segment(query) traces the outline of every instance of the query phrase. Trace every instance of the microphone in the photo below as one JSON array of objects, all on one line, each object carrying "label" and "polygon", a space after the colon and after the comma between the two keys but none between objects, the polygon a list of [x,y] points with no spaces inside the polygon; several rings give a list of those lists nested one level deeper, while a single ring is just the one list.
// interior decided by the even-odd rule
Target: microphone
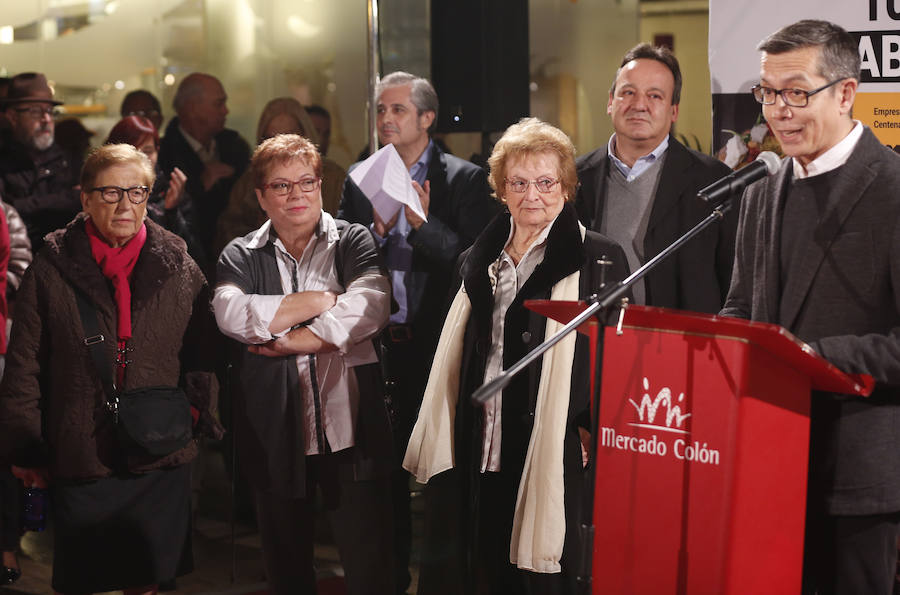
[{"label": "microphone", "polygon": [[742,191],[750,184],[769,175],[775,174],[780,166],[780,160],[776,154],[770,151],[764,151],[759,154],[756,160],[743,168],[726,176],[702,189],[697,193],[697,197],[706,202],[716,203]]}]

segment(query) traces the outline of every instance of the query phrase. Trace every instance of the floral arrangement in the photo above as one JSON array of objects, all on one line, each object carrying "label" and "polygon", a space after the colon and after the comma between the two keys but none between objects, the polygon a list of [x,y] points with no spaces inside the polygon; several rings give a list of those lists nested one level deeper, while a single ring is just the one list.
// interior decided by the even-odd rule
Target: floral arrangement
[{"label": "floral arrangement", "polygon": [[780,145],[767,123],[760,114],[754,126],[742,133],[729,130],[722,130],[733,135],[719,151],[717,157],[732,169],[737,170],[754,161],[761,151],[772,151],[783,158],[783,154]]}]

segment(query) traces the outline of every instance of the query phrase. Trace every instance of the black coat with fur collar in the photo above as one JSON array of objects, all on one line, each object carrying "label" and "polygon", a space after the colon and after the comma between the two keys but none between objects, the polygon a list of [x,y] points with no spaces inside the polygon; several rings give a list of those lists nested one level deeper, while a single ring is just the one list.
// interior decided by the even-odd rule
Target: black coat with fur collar
[{"label": "black coat with fur collar", "polygon": [[[600,234],[588,231],[582,243],[574,208],[567,204],[549,232],[544,258],[516,296],[505,315],[503,358],[503,369],[510,367],[544,340],[546,318],[525,308],[524,300],[549,299],[553,285],[576,271],[581,270],[579,290],[580,298],[595,293],[601,281],[595,261],[602,257],[613,262],[605,274],[605,282],[610,283],[624,279],[628,273],[627,261],[620,246]],[[510,228],[509,213],[502,213],[493,220],[471,248],[461,256],[459,273],[472,304],[472,311],[465,335],[460,385],[459,410],[457,420],[457,466],[463,468],[479,462],[481,449],[481,414],[471,407],[469,397],[482,384],[491,337],[493,294],[487,273],[489,265],[497,259],[507,240]],[[540,359],[521,374],[503,391],[502,468],[521,470],[531,431],[541,370]],[[588,339],[583,335],[578,335],[569,409],[570,431],[567,435],[566,460],[567,469],[580,469],[582,465],[575,423],[588,427],[589,383]]]},{"label": "black coat with fur collar", "polygon": [[[45,244],[26,273],[18,293],[16,313],[0,394],[0,460],[28,467],[47,466],[53,479],[91,479],[104,477],[123,469],[138,472],[187,463],[197,454],[195,442],[163,458],[123,460],[110,417],[104,406],[106,397],[88,351],[74,293],[77,287],[97,309],[100,332],[107,338],[116,337],[116,308],[111,285],[93,259],[82,213],[65,228],[48,235]],[[187,256],[183,240],[147,219],[147,237],[131,277],[133,334],[124,389],[164,385],[183,385],[193,404],[204,402],[213,409],[217,391],[210,346],[215,328],[210,308],[207,283],[196,264]],[[114,358],[115,341],[104,342],[111,366]]]},{"label": "black coat with fur collar", "polygon": [[[470,248],[460,256],[459,277],[454,286],[464,283],[472,308],[465,332],[460,378],[460,391],[455,422],[455,469],[432,478],[427,487],[441,502],[441,518],[427,518],[425,523],[436,523],[433,533],[462,540],[453,547],[432,543],[425,544],[437,562],[435,566],[423,565],[423,579],[438,592],[456,592],[452,582],[473,576],[463,559],[477,565],[483,554],[476,551],[474,532],[479,514],[478,507],[489,497],[481,494],[480,467],[482,444],[482,409],[471,404],[471,394],[482,384],[491,338],[493,293],[487,272],[490,265],[497,259],[509,236],[510,217],[508,211],[494,218]],[[613,262],[604,273],[606,283],[614,283],[628,275],[627,260],[620,246],[602,235],[587,230],[583,242],[574,208],[568,203],[552,225],[548,237],[544,258],[516,296],[505,315],[503,362],[504,369],[515,363],[544,340],[546,318],[525,308],[524,300],[549,299],[554,284],[576,271],[581,271],[579,292],[581,298],[599,290],[601,271],[595,262],[602,257]],[[495,488],[500,484],[507,493],[498,499],[509,502],[496,520],[497,531],[504,533],[500,541],[508,545],[515,497],[532,429],[541,368],[540,359],[524,371],[503,390],[502,399],[501,481],[489,483]],[[585,335],[579,335],[576,342],[564,451],[565,499],[567,532],[563,560],[565,580],[575,579],[565,566],[574,542],[584,488],[584,475],[578,427],[590,428],[589,345]],[[439,552],[454,550],[460,559],[441,558]],[[454,577],[445,568],[459,568]],[[490,561],[496,553],[483,552]],[[499,554],[508,561],[508,550]]]}]

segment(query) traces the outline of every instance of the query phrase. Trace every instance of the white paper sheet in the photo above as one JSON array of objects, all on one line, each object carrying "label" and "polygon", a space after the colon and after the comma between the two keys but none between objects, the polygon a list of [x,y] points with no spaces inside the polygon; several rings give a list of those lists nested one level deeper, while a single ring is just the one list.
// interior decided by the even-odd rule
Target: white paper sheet
[{"label": "white paper sheet", "polygon": [[386,222],[393,218],[402,206],[408,206],[423,220],[427,220],[418,195],[412,185],[412,180],[406,167],[393,145],[387,144],[357,166],[349,175],[369,200],[381,219]]}]

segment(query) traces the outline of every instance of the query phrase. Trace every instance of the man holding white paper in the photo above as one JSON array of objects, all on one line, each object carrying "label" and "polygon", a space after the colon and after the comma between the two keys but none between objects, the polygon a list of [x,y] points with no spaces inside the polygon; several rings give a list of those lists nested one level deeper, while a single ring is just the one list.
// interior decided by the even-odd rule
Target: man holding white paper
[{"label": "man holding white paper", "polygon": [[408,473],[399,466],[421,401],[438,338],[449,303],[450,280],[457,256],[470,245],[500,207],[491,197],[485,171],[475,165],[441,151],[432,141],[439,102],[431,82],[402,71],[386,75],[376,88],[378,136],[382,145],[391,145],[352,167],[345,183],[338,218],[370,226],[382,249],[393,285],[393,295],[399,307],[382,335],[385,382],[393,404],[395,441],[398,455],[394,486],[395,522],[398,529],[395,557],[398,563],[396,583],[401,594],[409,584],[408,566],[410,546]]}]

